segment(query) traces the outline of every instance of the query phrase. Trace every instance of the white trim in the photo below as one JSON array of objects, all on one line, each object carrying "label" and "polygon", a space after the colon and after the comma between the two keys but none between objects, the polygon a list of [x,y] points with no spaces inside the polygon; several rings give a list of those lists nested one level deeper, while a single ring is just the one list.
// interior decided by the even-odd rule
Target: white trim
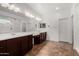
[{"label": "white trim", "polygon": [[75,49],[79,55],[79,48],[73,47],[73,49]]}]

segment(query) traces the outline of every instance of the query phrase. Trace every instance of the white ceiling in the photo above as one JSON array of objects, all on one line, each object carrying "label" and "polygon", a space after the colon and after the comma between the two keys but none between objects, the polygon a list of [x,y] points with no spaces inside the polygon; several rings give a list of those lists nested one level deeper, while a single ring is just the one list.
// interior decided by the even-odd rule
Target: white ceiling
[{"label": "white ceiling", "polygon": [[31,4],[27,4],[29,5],[36,11],[42,14],[45,13],[57,12],[56,9],[57,6],[59,9],[58,11],[61,11],[66,10],[64,11],[68,10],[67,11],[71,9],[72,5],[72,3],[29,3]]},{"label": "white ceiling", "polygon": [[[62,15],[66,13],[66,14],[69,13],[70,13],[72,7],[72,3],[29,3],[31,4],[27,4],[29,5],[36,11],[44,17],[46,16],[46,17],[51,15],[55,13],[57,13],[62,14]],[[57,11],[56,8],[59,8]]]},{"label": "white ceiling", "polygon": [[[10,3],[12,4],[16,5],[15,6],[20,8],[23,13],[25,13],[25,11],[32,13],[34,16],[40,17],[44,19],[44,18],[49,19],[50,18],[51,19],[55,16],[53,15],[58,16],[55,14],[57,14],[62,17],[67,16],[69,16],[70,15],[73,4],[74,3]],[[58,8],[57,10],[55,9]]]},{"label": "white ceiling", "polygon": [[[19,4],[14,4],[16,5],[22,9],[25,10],[27,10],[36,15],[40,15],[38,16],[43,17],[51,16],[53,14],[58,13],[62,15],[65,14],[69,14],[71,10],[73,4],[71,3],[21,3]],[[57,11],[56,8],[59,8]]]}]

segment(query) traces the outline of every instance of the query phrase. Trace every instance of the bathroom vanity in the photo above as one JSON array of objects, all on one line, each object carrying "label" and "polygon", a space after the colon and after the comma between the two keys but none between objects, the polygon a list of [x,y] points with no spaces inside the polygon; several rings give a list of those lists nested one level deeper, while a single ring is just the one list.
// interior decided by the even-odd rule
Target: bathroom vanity
[{"label": "bathroom vanity", "polygon": [[37,32],[39,33],[31,32],[23,32],[21,33],[14,33],[10,34],[12,33],[6,34],[0,34],[0,56],[23,56],[32,49],[33,45],[33,41],[34,41],[34,45],[37,44],[39,44],[45,41],[46,39],[46,37],[47,33],[45,32]]},{"label": "bathroom vanity", "polygon": [[46,32],[42,32],[41,34],[40,32],[40,43],[45,42],[43,41],[47,41],[46,40],[47,35],[46,37],[47,33]]},{"label": "bathroom vanity", "polygon": [[46,39],[46,37],[47,33],[45,32],[41,32],[37,35],[32,36],[34,37],[34,44],[39,44],[45,41]]},{"label": "bathroom vanity", "polygon": [[21,54],[21,56],[26,54],[29,50],[31,50],[33,46],[32,41],[32,34],[27,34],[29,35],[25,35],[16,37],[9,38],[4,40],[0,40],[0,55],[4,56],[8,55],[9,56],[20,56]]},{"label": "bathroom vanity", "polygon": [[[4,10],[5,12],[5,8],[4,7],[0,7],[1,11],[2,10],[0,14],[0,56],[22,56],[26,54],[26,53],[32,49],[34,43],[35,44],[39,44],[45,41],[46,39],[46,31],[42,32],[41,32],[40,28],[41,30],[41,28],[46,29],[46,24],[45,23],[41,23],[41,21],[34,20],[28,17],[12,12],[12,13],[6,12],[8,11],[10,10],[8,9],[7,8],[5,13]],[[36,33],[37,32],[39,33]]]}]

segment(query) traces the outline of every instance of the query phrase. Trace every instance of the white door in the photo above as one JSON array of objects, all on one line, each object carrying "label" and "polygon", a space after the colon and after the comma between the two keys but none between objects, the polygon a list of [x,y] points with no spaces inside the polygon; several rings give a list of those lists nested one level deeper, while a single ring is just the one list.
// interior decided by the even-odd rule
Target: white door
[{"label": "white door", "polygon": [[59,19],[59,41],[68,42],[72,44],[72,17],[68,18]]}]

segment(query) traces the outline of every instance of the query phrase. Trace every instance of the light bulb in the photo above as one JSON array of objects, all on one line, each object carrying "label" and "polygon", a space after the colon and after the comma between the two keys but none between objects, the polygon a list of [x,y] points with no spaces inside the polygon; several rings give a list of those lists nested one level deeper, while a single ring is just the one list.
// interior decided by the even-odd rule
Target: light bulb
[{"label": "light bulb", "polygon": [[8,8],[8,9],[13,10],[15,9],[15,6],[14,5],[10,5]]},{"label": "light bulb", "polygon": [[20,8],[19,8],[14,5],[11,5],[7,8],[16,12],[21,12]]},{"label": "light bulb", "polygon": [[7,7],[11,6],[10,5],[9,3],[2,3],[1,6],[6,8]]},{"label": "light bulb", "polygon": [[41,21],[43,19],[36,17],[36,20]]},{"label": "light bulb", "polygon": [[16,12],[21,12],[20,8],[17,7],[13,10]]},{"label": "light bulb", "polygon": [[60,8],[56,7],[56,11],[57,10]]},{"label": "light bulb", "polygon": [[25,15],[29,17],[34,18],[35,16],[28,12],[25,12]]}]

